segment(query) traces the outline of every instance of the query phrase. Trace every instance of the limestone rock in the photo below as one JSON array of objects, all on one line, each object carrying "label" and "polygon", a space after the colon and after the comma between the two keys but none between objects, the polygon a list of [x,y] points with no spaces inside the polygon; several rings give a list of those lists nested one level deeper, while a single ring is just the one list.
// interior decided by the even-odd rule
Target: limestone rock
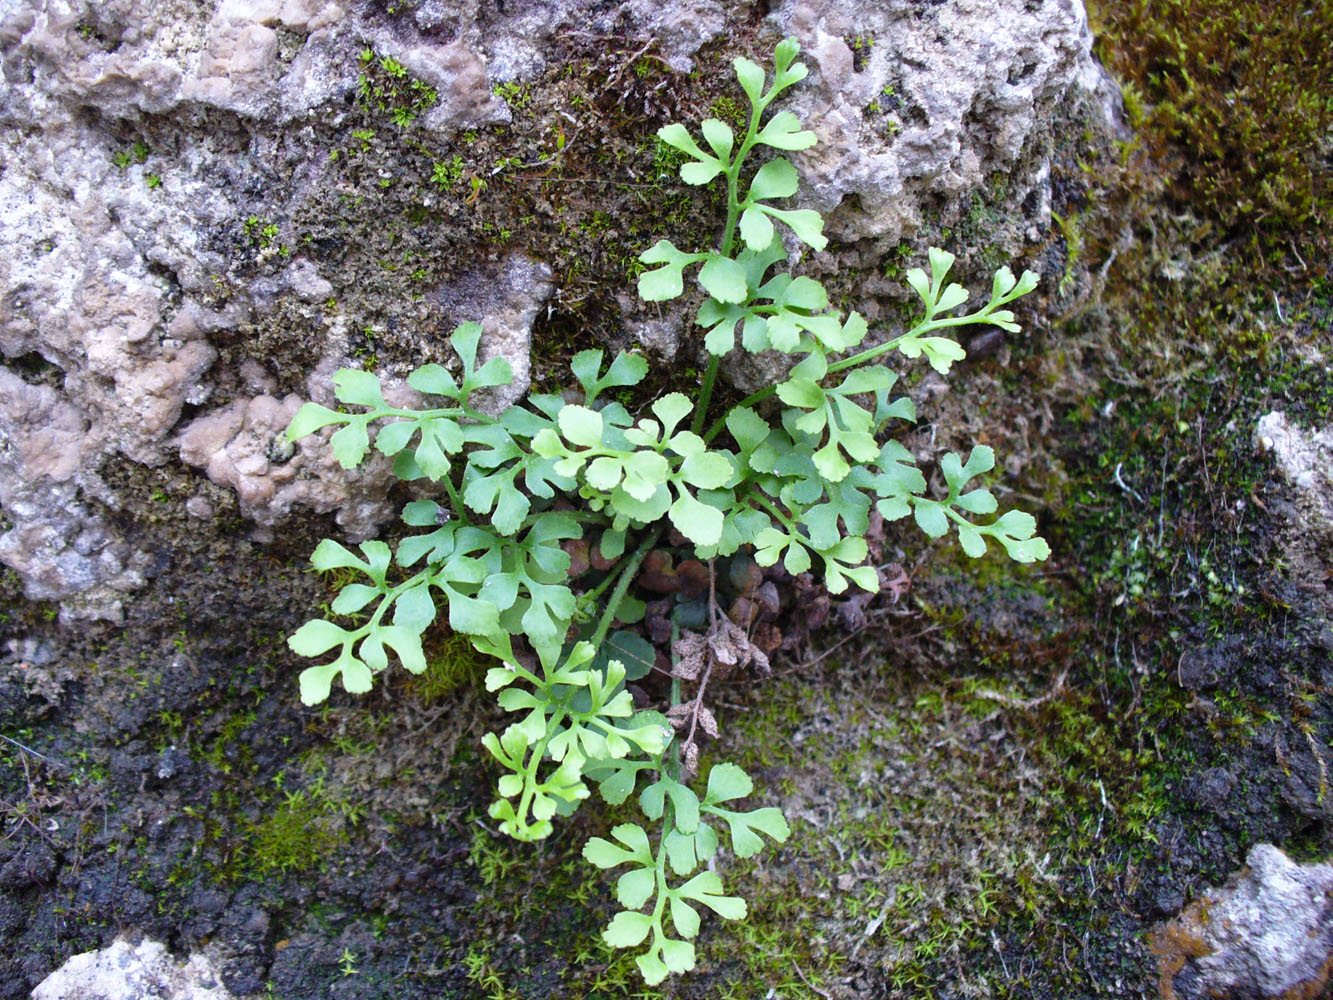
[{"label": "limestone rock", "polygon": [[1008,176],[1014,206],[1024,201],[1049,164],[1043,149],[1050,141],[1051,110],[1075,89],[1101,80],[1090,54],[1091,39],[1082,5],[1072,1],[1002,6],[978,0],[925,6],[905,0],[848,3],[841,0],[786,0],[771,17],[782,31],[798,37],[812,76],[792,94],[790,105],[819,135],[819,145],[797,159],[808,204],[825,212],[844,206],[835,216],[837,234],[843,241],[875,237],[892,243],[922,227],[932,209],[982,187],[998,171]]},{"label": "limestone rock", "polygon": [[209,960],[204,955],[193,955],[184,963],[173,958],[162,944],[147,940],[133,946],[123,939],[102,950],[75,955],[34,989],[31,1000],[142,1000],[148,996],[166,1000],[231,1000],[232,995],[221,983]]},{"label": "limestone rock", "polygon": [[[912,0],[784,0],[767,18],[778,34],[797,37],[810,75],[781,100],[818,136],[817,146],[790,156],[802,179],[796,202],[826,214],[826,234],[844,245],[836,258],[811,255],[789,239],[788,248],[809,258],[799,266],[813,274],[852,267],[869,272],[859,309],[874,326],[881,312],[873,296],[902,299],[906,293],[900,279],[879,278],[885,261],[906,238],[955,229],[980,195],[994,221],[983,235],[990,249],[1014,258],[1050,228],[1052,154],[1061,113],[1084,104],[1106,134],[1120,133],[1118,90],[1093,59],[1085,9],[1079,0],[1003,5],[977,0],[923,5]],[[790,359],[770,354],[727,358],[726,376],[745,393],[783,378]],[[948,248],[961,254],[970,250],[955,237]]]},{"label": "limestone rock", "polygon": [[1190,1000],[1217,997],[1244,997],[1256,1000],[1297,1000],[1319,996],[1333,973],[1333,864],[1298,865],[1272,845],[1259,844],[1250,851],[1246,866],[1223,887],[1193,903],[1174,920],[1154,931],[1153,949],[1160,959],[1162,996],[1168,1000]]},{"label": "limestone rock", "polygon": [[[318,242],[305,226],[323,224],[346,179],[333,166],[356,95],[364,48],[397,59],[440,96],[417,123],[423,148],[446,150],[459,131],[509,119],[494,84],[536,77],[576,38],[615,37],[685,73],[701,49],[737,25],[736,7],[714,0],[552,0],[543,4],[434,0],[399,6],[332,0],[11,0],[0,5],[0,271],[0,419],[13,428],[15,453],[3,458],[24,481],[0,495],[6,523],[0,558],[20,574],[28,593],[62,601],[79,613],[114,616],[125,591],[142,579],[143,540],[132,518],[106,519],[97,510],[123,504],[104,482],[134,480],[134,465],[162,465],[182,457],[231,489],[260,528],[273,529],[296,509],[350,505],[340,516],[353,536],[369,535],[391,513],[369,467],[357,479],[299,447],[286,459],[274,452],[294,382],[309,374],[264,370],[263,348],[243,350],[252,327],[293,327],[290,342],[324,380],[353,353],[352,331],[380,321],[391,330],[402,311],[371,290],[387,259],[340,269],[348,250],[331,226]],[[802,39],[813,73],[790,98],[818,132],[824,145],[795,159],[844,252],[810,269],[848,265],[878,275],[880,254],[999,173],[1010,179],[997,244],[1014,251],[1026,227],[1047,222],[1052,107],[1097,85],[1082,6],[1074,0],[997,7],[973,0],[921,8],[907,0],[783,0],[759,23],[764,44],[789,31]],[[553,295],[553,275],[542,260],[513,255],[477,264],[425,298],[439,310],[387,344],[390,370],[408,357],[450,363],[440,335],[466,319],[485,323],[482,358],[503,354],[515,369],[514,384],[490,398],[493,409],[519,398],[531,381],[528,356],[534,322]],[[687,313],[629,309],[625,325],[666,358],[674,354]],[[58,413],[62,420],[42,432],[80,430],[54,478],[33,465],[37,413]],[[775,371],[748,361],[737,382],[768,383]],[[20,382],[33,366],[49,367],[36,396]],[[370,321],[334,307],[360,296]],[[869,317],[881,290],[869,278]]]},{"label": "limestone rock", "polygon": [[1306,431],[1292,424],[1282,411],[1274,411],[1259,418],[1255,434],[1256,442],[1262,451],[1270,452],[1282,475],[1309,501],[1312,511],[1324,526],[1333,523],[1333,427]]},{"label": "limestone rock", "polygon": [[725,6],[718,0],[677,0],[671,3],[641,0],[610,4],[589,0],[545,0],[541,3],[492,4],[474,0],[423,0],[412,14],[417,28],[429,38],[459,44],[485,60],[487,75],[493,80],[506,81],[532,79],[547,69],[554,40],[569,32],[599,36],[617,35],[652,42],[653,51],[679,72],[689,72],[693,67],[693,55],[705,44],[720,35],[726,29]]},{"label": "limestone rock", "polygon": [[1295,502],[1279,499],[1276,512],[1286,524],[1282,539],[1287,577],[1294,581],[1304,595],[1321,603],[1328,620],[1333,620],[1333,557],[1329,554],[1333,549],[1333,427],[1304,429],[1292,423],[1283,412],[1277,411],[1265,415],[1258,421],[1254,436],[1258,449],[1271,455],[1279,474],[1292,488]]},{"label": "limestone rock", "polygon": [[318,513],[337,512],[337,519],[354,542],[371,536],[395,511],[386,498],[393,480],[388,461],[374,452],[363,466],[351,471],[342,469],[333,457],[327,441],[333,430],[306,438],[294,445],[286,440],[283,433],[303,401],[294,394],[281,399],[263,395],[249,399],[239,399],[191,422],[180,435],[180,455],[186,463],[203,468],[213,483],[235,490],[244,514],[268,529],[279,524],[298,506],[312,509]]},{"label": "limestone rock", "polygon": [[21,575],[29,599],[64,601],[66,618],[118,617],[125,594],[143,584],[147,556],[124,543],[80,498],[77,481],[89,454],[96,454],[101,448],[79,411],[48,386],[29,384],[0,366],[0,503],[13,525],[0,536],[0,559]]},{"label": "limestone rock", "polygon": [[497,265],[483,265],[437,291],[435,298],[448,330],[464,322],[479,321],[483,327],[478,364],[500,355],[508,360],[513,371],[513,381],[507,386],[498,387],[489,394],[484,409],[495,414],[526,395],[530,382],[530,352],[533,321],[554,290],[550,269],[546,265],[520,255],[512,255]]}]

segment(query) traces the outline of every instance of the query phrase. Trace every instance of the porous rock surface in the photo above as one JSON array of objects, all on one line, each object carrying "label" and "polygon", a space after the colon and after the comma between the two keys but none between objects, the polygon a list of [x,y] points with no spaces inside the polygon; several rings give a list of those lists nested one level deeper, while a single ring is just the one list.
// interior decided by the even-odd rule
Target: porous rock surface
[{"label": "porous rock surface", "polygon": [[[703,47],[757,25],[766,45],[786,32],[800,38],[813,72],[792,98],[822,142],[797,159],[810,204],[832,214],[828,231],[845,245],[821,267],[863,266],[871,320],[881,255],[924,225],[959,215],[970,192],[1004,179],[991,243],[1012,254],[1049,223],[1049,163],[1060,106],[1103,99],[1079,0],[1017,4],[787,0],[770,11],[706,0],[659,2],[420,0],[397,13],[363,0],[0,0],[0,216],[0,552],[0,560],[19,574],[29,598],[60,601],[64,616],[116,617],[153,562],[147,540],[118,510],[125,468],[179,463],[184,480],[204,475],[233,494],[261,535],[301,510],[334,511],[353,538],[373,534],[391,514],[383,465],[348,473],[323,455],[319,438],[293,447],[281,439],[284,422],[305,397],[328,402],[328,374],[352,359],[356,320],[328,306],[351,294],[374,304],[380,272],[334,274],[318,242],[293,247],[263,232],[267,220],[287,219],[337,196],[338,124],[355,97],[363,50],[393,57],[439,95],[417,125],[433,142],[510,120],[512,110],[493,91],[500,82],[534,80],[558,66],[557,47],[571,38],[630,37],[679,73],[693,68]],[[517,377],[498,407],[527,387],[532,325],[559,281],[530,250],[485,261],[420,297],[443,320],[486,318],[483,356],[508,356]],[[309,370],[296,373],[236,360],[238,343],[276,316],[287,322]],[[189,510],[206,521],[214,511],[200,484]],[[418,360],[449,360],[437,341],[421,341]],[[653,329],[660,344],[675,344],[671,329]]]},{"label": "porous rock surface", "polygon": [[1154,947],[1161,963],[1161,985],[1164,998],[1186,1000],[1220,997],[1251,998],[1257,1000],[1299,1000],[1321,996],[1333,970],[1333,864],[1297,864],[1274,846],[1261,843],[1250,850],[1245,868],[1220,889],[1191,904],[1174,920],[1156,931]]},{"label": "porous rock surface", "polygon": [[195,954],[182,963],[171,956],[163,944],[149,940],[133,945],[119,938],[105,949],[73,956],[32,991],[32,1000],[143,1000],[150,997],[162,1000],[231,1000],[232,995],[222,984],[206,956]]},{"label": "porous rock surface", "polygon": [[[1286,525],[1283,538],[1289,579],[1305,581],[1306,594],[1321,602],[1329,622],[1333,623],[1333,503],[1333,427],[1304,428],[1292,421],[1281,410],[1262,415],[1257,423],[1254,438],[1257,448],[1270,456],[1280,477],[1293,489],[1294,503],[1280,498],[1278,512]],[[1332,624],[1326,631],[1329,648],[1333,648],[1333,628]]]},{"label": "porous rock surface", "polygon": [[[797,89],[791,106],[817,133],[821,142],[800,159],[807,200],[823,213],[844,205],[833,230],[842,239],[897,239],[920,228],[930,213],[1003,175],[1018,205],[1045,181],[1049,163],[1041,147],[1051,142],[1048,126],[1055,105],[1071,98],[1071,84],[1096,94],[1105,86],[1088,54],[1091,39],[1082,5],[1074,0],[1009,5],[972,0],[943,4],[839,2],[835,0],[786,0],[773,16],[803,42],[803,55],[813,71],[811,82]],[[1043,228],[1049,223],[1049,197],[1038,191],[1037,211],[1028,221]]]}]

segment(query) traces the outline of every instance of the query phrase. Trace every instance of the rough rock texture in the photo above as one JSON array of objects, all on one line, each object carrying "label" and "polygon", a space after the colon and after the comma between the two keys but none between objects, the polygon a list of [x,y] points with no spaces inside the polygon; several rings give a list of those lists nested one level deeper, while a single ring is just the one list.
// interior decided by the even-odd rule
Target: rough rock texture
[{"label": "rough rock texture", "polygon": [[1255,442],[1260,450],[1270,454],[1280,475],[1295,491],[1295,503],[1283,511],[1288,527],[1283,539],[1292,578],[1309,581],[1307,586],[1317,588],[1319,592],[1309,595],[1322,602],[1329,620],[1333,621],[1333,547],[1333,428],[1304,429],[1291,423],[1283,412],[1275,411],[1260,417],[1255,432]]},{"label": "rough rock texture", "polygon": [[437,293],[436,299],[447,328],[482,316],[483,339],[478,364],[500,355],[509,359],[513,372],[513,380],[509,385],[496,388],[486,402],[490,412],[499,412],[526,395],[530,382],[531,333],[533,322],[553,291],[550,269],[543,264],[516,255],[508,258],[497,267],[484,267],[469,272]]},{"label": "rough rock texture", "polygon": [[[616,38],[628,55],[610,73],[625,73],[640,55],[681,74],[726,38],[797,36],[807,48],[812,77],[792,97],[822,139],[819,148],[795,158],[842,249],[810,264],[816,273],[858,268],[866,274],[857,295],[874,321],[879,297],[900,294],[882,274],[882,255],[918,230],[953,225],[980,191],[991,208],[974,240],[1008,257],[1049,221],[1049,160],[1060,106],[1101,100],[1082,7],[1074,0],[1020,5],[786,2],[771,10],[705,0],[510,2],[424,0],[397,6],[351,0],[6,0],[0,8],[0,215],[0,413],[6,481],[0,488],[0,559],[19,574],[29,598],[61,601],[63,614],[116,618],[126,595],[151,572],[151,532],[130,516],[125,484],[179,459],[235,493],[237,509],[267,531],[299,511],[335,511],[351,536],[372,535],[391,513],[383,470],[373,466],[350,475],[319,454],[318,440],[291,451],[280,439],[281,423],[304,395],[327,402],[328,375],[342,364],[382,364],[381,348],[397,351],[383,371],[400,377],[411,363],[449,360],[441,338],[456,321],[484,319],[483,357],[508,356],[517,378],[492,404],[516,399],[529,383],[532,330],[563,285],[537,238],[518,251],[445,246],[451,263],[431,286],[383,290],[385,274],[412,268],[397,247],[349,264],[346,256],[377,211],[338,172],[349,157],[392,139],[445,159],[472,131],[506,124],[529,97],[499,89],[558,80],[568,48]],[[396,61],[437,96],[406,136],[383,108],[368,138],[349,140],[367,52]],[[686,312],[659,311],[645,319],[630,302],[623,329],[669,358],[688,322]],[[226,513],[186,480],[190,514],[205,520]],[[430,186],[415,198],[419,208],[455,198]],[[577,136],[575,108],[555,116]],[[391,189],[401,178],[381,167],[381,188]],[[473,175],[482,185],[503,163]]]},{"label": "rough rock texture", "polygon": [[1173,921],[1157,929],[1153,948],[1160,958],[1163,997],[1185,999],[1216,997],[1298,1000],[1320,996],[1333,970],[1333,864],[1299,865],[1272,845],[1262,844],[1251,849],[1246,867],[1225,886],[1193,903]]},{"label": "rough rock texture", "polygon": [[162,944],[146,939],[134,947],[124,940],[117,940],[108,948],[75,956],[45,979],[32,993],[33,1000],[141,1000],[151,997],[167,1000],[230,1000],[232,994],[223,987],[210,962],[202,955],[193,955],[184,963],[173,958]]},{"label": "rough rock texture", "polygon": [[[354,541],[369,537],[394,511],[386,501],[390,478],[387,461],[377,457],[351,473],[339,468],[327,444],[331,432],[306,438],[294,445],[287,441],[283,433],[303,401],[293,394],[280,399],[267,395],[237,400],[192,422],[180,435],[181,456],[184,462],[204,468],[212,483],[235,490],[243,513],[266,529],[284,521],[295,505],[304,505],[320,513],[337,512],[337,519]],[[213,511],[201,506],[196,515],[206,519]]]},{"label": "rough rock texture", "polygon": [[[891,244],[919,229],[930,214],[1003,176],[1016,206],[1038,185],[1049,183],[1050,122],[1055,105],[1071,98],[1071,85],[1100,88],[1101,80],[1089,56],[1091,39],[1082,5],[1071,0],[1023,5],[998,5],[979,0],[933,5],[909,3],[847,3],[834,0],[786,0],[773,17],[801,41],[813,75],[796,93],[792,106],[815,130],[821,142],[799,160],[808,202],[825,213],[842,205],[833,230],[843,240],[874,238]],[[1045,211],[1029,221],[1043,229],[1049,224],[1049,196],[1036,199]]]},{"label": "rough rock texture", "polygon": [[0,505],[10,522],[10,529],[0,536],[0,559],[23,575],[30,598],[63,601],[71,618],[118,612],[124,595],[143,584],[146,556],[117,539],[104,520],[79,501],[79,475],[87,460],[88,451],[97,447],[79,410],[48,386],[28,384],[8,370],[0,367]]},{"label": "rough rock texture", "polygon": [[[950,228],[950,246],[957,251],[976,221],[984,218],[983,231],[972,235],[1008,261],[1051,227],[1051,165],[1061,114],[1083,103],[1108,135],[1122,130],[1119,93],[1090,56],[1092,39],[1083,5],[1075,0],[1000,6],[979,0],[942,4],[843,2],[836,0],[786,0],[771,15],[783,32],[798,38],[811,76],[793,91],[789,106],[818,134],[818,145],[793,157],[803,183],[797,200],[827,215],[826,233],[846,245],[836,262],[815,260],[806,265],[814,270],[865,269],[864,291],[894,297],[902,280],[877,275],[902,241]],[[731,378],[748,391],[782,377],[784,358],[734,358]],[[872,323],[881,317],[877,302],[863,297],[856,306]]]},{"label": "rough rock texture", "polygon": [[1256,429],[1256,441],[1263,450],[1271,453],[1276,464],[1285,479],[1298,490],[1307,503],[1316,528],[1333,525],[1333,428],[1305,430],[1292,425],[1280,410],[1261,416]]},{"label": "rough rock texture", "polygon": [[716,0],[688,0],[667,4],[651,0],[630,0],[622,4],[597,3],[593,0],[559,0],[494,4],[478,0],[424,0],[413,11],[415,26],[433,42],[445,38],[466,51],[485,53],[490,78],[505,81],[536,77],[548,67],[553,39],[571,31],[597,36],[620,32],[655,41],[658,52],[672,68],[683,73],[693,69],[693,57],[703,45],[722,34],[726,26],[723,4]]}]

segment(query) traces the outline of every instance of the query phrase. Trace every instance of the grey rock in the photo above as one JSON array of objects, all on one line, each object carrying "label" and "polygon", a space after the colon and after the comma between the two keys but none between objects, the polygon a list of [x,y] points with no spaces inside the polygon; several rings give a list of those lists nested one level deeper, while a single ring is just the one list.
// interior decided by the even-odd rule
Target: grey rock
[{"label": "grey rock", "polygon": [[284,275],[287,288],[303,302],[312,303],[320,302],[328,298],[333,290],[332,284],[319,276],[317,267],[310,260],[300,259],[288,267]]},{"label": "grey rock", "polygon": [[162,944],[148,940],[133,946],[121,938],[105,949],[76,955],[40,983],[32,992],[32,1000],[142,1000],[146,997],[157,997],[163,1000],[231,1000],[232,994],[224,988],[210,961],[201,954],[192,955],[184,962],[174,959]]},{"label": "grey rock", "polygon": [[1082,6],[1075,2],[1003,5],[971,0],[925,7],[907,0],[850,3],[832,0],[786,0],[771,17],[780,29],[799,38],[812,73],[789,104],[816,131],[821,143],[797,159],[808,204],[825,212],[844,206],[834,217],[834,232],[844,240],[875,238],[894,242],[923,226],[930,207],[980,188],[994,172],[1023,172],[1010,178],[1014,205],[1025,201],[1036,183],[1050,183],[1047,158],[1023,154],[1048,140],[1054,106],[1101,78],[1090,55],[1091,38]]},{"label": "grey rock", "polygon": [[[375,533],[389,516],[386,469],[373,462],[352,476],[330,461],[321,436],[287,447],[280,430],[299,400],[260,359],[238,357],[250,326],[293,319],[307,357],[320,358],[305,395],[328,403],[327,376],[347,362],[349,316],[325,316],[324,302],[349,298],[345,274],[298,240],[301,211],[326,199],[335,182],[329,157],[360,71],[356,56],[365,46],[398,59],[438,92],[440,100],[418,123],[432,148],[453,141],[459,130],[508,120],[509,108],[492,92],[496,82],[534,78],[570,38],[616,37],[686,72],[702,48],[734,26],[734,9],[718,0],[559,0],[494,4],[474,0],[425,0],[404,17],[388,17],[382,4],[329,0],[12,0],[0,3],[0,212],[7,222],[0,236],[0,502],[8,528],[0,539],[0,559],[19,573],[29,596],[61,601],[65,615],[113,617],[146,575],[148,545],[126,517],[114,524],[99,510],[127,504],[106,483],[135,477],[98,475],[110,463],[160,465],[181,457],[233,492],[261,532],[272,531],[298,510],[335,511],[354,539]],[[776,3],[761,37],[794,32],[807,48],[813,76],[791,98],[819,133],[823,146],[795,158],[807,181],[809,204],[831,211],[830,232],[848,242],[842,263],[874,274],[881,252],[997,172],[1009,175],[1014,220],[1000,237],[1008,248],[1048,218],[1051,109],[1084,93],[1116,112],[1091,56],[1082,6],[1074,0],[998,8],[973,0],[921,9],[908,1]],[[553,293],[553,275],[541,261],[513,257],[482,263],[434,294],[444,326],[409,346],[425,360],[453,363],[440,334],[464,319],[484,322],[483,358],[504,355],[515,370],[514,384],[488,401],[497,410],[527,390],[533,325]],[[630,306],[627,335],[666,359],[676,356],[687,313]],[[22,384],[15,359],[37,357],[56,369],[40,388]],[[280,225],[281,241],[259,248],[241,230],[251,216]],[[775,366],[750,359],[732,374],[741,385],[771,382]],[[114,163],[142,134],[156,146],[143,162]],[[203,522],[215,515],[217,496],[199,495],[187,509]],[[893,110],[867,111],[891,84],[902,100]],[[869,51],[854,55],[846,39],[874,36]],[[278,242],[300,255],[288,263]]]},{"label": "grey rock", "polygon": [[499,356],[508,360],[513,371],[513,380],[508,386],[498,387],[488,395],[484,408],[488,412],[497,413],[526,395],[530,382],[530,352],[533,323],[554,290],[550,269],[544,264],[520,255],[513,255],[496,264],[484,265],[467,273],[435,293],[434,297],[447,330],[466,322],[480,322],[484,329],[477,363]]},{"label": "grey rock", "polygon": [[1162,964],[1164,984],[1169,983],[1180,1000],[1224,997],[1272,998],[1319,995],[1333,968],[1333,864],[1297,864],[1272,845],[1262,844],[1251,849],[1245,867],[1223,887],[1200,898],[1174,920],[1155,931],[1154,949]]},{"label": "grey rock", "polygon": [[[988,192],[997,222],[985,235],[990,244],[1015,257],[1050,228],[1051,153],[1062,110],[1085,104],[1104,132],[1117,136],[1123,128],[1116,88],[1093,59],[1086,13],[1079,1],[1001,5],[975,0],[923,6],[910,0],[784,0],[767,19],[779,34],[797,37],[811,75],[782,100],[819,137],[816,147],[789,156],[802,176],[797,202],[826,214],[826,234],[844,245],[835,262],[815,255],[801,266],[812,273],[855,266],[873,274],[904,238],[956,225],[971,200],[996,175],[1006,178],[1003,192]],[[728,358],[727,376],[744,392],[783,378],[789,359],[771,355]],[[901,283],[873,277],[863,287],[873,296],[902,297]],[[873,300],[858,307],[874,327],[881,311]]]},{"label": "grey rock", "polygon": [[1281,540],[1285,575],[1294,582],[1305,600],[1313,599],[1321,605],[1326,620],[1333,620],[1333,588],[1326,582],[1333,577],[1333,478],[1333,427],[1303,429],[1291,422],[1283,412],[1275,411],[1262,416],[1257,423],[1254,435],[1256,447],[1271,457],[1278,473],[1294,494],[1294,504],[1275,504],[1286,524]]},{"label": "grey rock", "polygon": [[47,385],[30,385],[6,368],[0,366],[0,503],[13,525],[0,536],[0,561],[14,569],[23,580],[29,599],[66,601],[63,612],[67,618],[118,617],[125,594],[143,584],[148,557],[120,541],[101,518],[80,501],[77,481],[90,455],[100,452],[101,445],[78,410]]},{"label": "grey rock", "polygon": [[1309,501],[1311,513],[1317,516],[1322,527],[1333,523],[1333,427],[1306,430],[1292,424],[1282,411],[1273,411],[1260,418],[1255,431],[1256,443],[1261,450],[1270,454],[1283,477]]},{"label": "grey rock", "polygon": [[385,51],[399,60],[414,74],[435,88],[441,102],[423,117],[423,126],[449,134],[459,128],[491,123],[504,123],[510,121],[508,108],[491,92],[486,63],[478,53],[464,45],[402,47],[386,38]]},{"label": "grey rock", "polygon": [[723,6],[715,0],[683,0],[679,3],[665,4],[655,0],[632,0],[621,7],[621,15],[626,18],[630,30],[637,36],[645,36],[654,40],[656,52],[677,72],[688,73],[694,69],[693,57],[705,44],[724,33],[726,24]]}]

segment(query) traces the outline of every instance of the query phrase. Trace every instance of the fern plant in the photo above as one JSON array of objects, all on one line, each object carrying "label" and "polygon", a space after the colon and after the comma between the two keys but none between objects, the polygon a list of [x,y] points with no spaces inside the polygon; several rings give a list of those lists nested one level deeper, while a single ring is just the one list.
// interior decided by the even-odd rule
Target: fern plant
[{"label": "fern plant", "polygon": [[[292,441],[331,427],[329,444],[341,465],[354,468],[372,449],[391,459],[397,477],[436,489],[438,499],[414,499],[402,511],[411,532],[396,547],[368,540],[356,552],[327,539],[313,553],[314,568],[355,573],[330,606],[335,618],[310,620],[288,640],[295,653],[324,661],[301,672],[301,697],[308,705],[326,700],[336,679],[348,692],[364,693],[393,656],[412,673],[426,669],[421,636],[443,612],[450,628],[496,661],[484,683],[519,720],[482,741],[502,770],[490,814],[509,837],[542,840],[595,789],[612,806],[637,794],[644,822],[622,824],[584,846],[584,858],[601,869],[621,869],[614,892],[622,908],[603,933],[610,946],[641,949],[637,964],[649,985],[693,967],[700,906],[728,919],[742,919],[747,907],[707,865],[725,843],[738,858],[788,838],[789,826],[777,807],[735,808],[754,791],[749,777],[733,763],[714,763],[697,792],[698,732],[717,733],[702,696],[713,674],[768,662],[740,624],[727,620],[711,597],[708,627],[678,635],[672,647],[668,712],[637,710],[626,685],[653,670],[655,649],[634,626],[645,613],[634,587],[643,562],[673,528],[682,549],[708,564],[749,550],[760,567],[781,562],[789,574],[818,573],[831,593],[880,587],[864,538],[872,507],[890,521],[911,516],[931,539],[955,531],[966,554],[980,557],[992,540],[1020,563],[1049,555],[1031,515],[1014,509],[990,520],[998,502],[977,480],[995,465],[986,446],[939,461],[948,495],[933,497],[911,453],[886,431],[916,417],[911,399],[893,395],[898,376],[883,363],[893,352],[946,372],[965,352],[947,332],[978,323],[1018,330],[1009,304],[1035,287],[1036,275],[997,271],[986,302],[960,314],[970,294],[947,278],[954,257],[936,248],[906,278],[924,305],[919,321],[904,333],[866,345],[869,324],[856,312],[841,316],[818,281],[785,271],[788,244],[824,250],[823,220],[817,212],[778,205],[798,191],[798,171],[780,154],[749,170],[761,147],[779,153],[807,149],[817,141],[789,111],[768,112],[776,99],[807,74],[791,39],[777,45],[772,75],[748,59],[735,59],[735,73],[752,110],[743,136],[714,118],[701,122],[702,147],[681,123],[660,129],[660,140],[688,156],[679,174],[687,184],[724,183],[729,208],[716,249],[687,252],[664,238],[641,255],[640,297],[656,303],[683,295],[687,270],[704,293],[696,318],[709,362],[696,400],[670,392],[636,415],[606,392],[640,384],[649,368],[639,355],[582,351],[570,365],[581,401],[538,393],[494,416],[485,410],[486,393],[513,376],[503,358],[477,364],[481,326],[464,323],[450,337],[459,369],[429,363],[408,376],[423,405],[391,406],[374,374],[344,369],[333,380],[341,411],[306,403],[287,430]],[[720,358],[736,351],[788,354],[795,361],[786,377],[715,414],[710,409]],[[591,545],[604,569],[588,583],[572,580],[570,548],[575,542]]]}]

